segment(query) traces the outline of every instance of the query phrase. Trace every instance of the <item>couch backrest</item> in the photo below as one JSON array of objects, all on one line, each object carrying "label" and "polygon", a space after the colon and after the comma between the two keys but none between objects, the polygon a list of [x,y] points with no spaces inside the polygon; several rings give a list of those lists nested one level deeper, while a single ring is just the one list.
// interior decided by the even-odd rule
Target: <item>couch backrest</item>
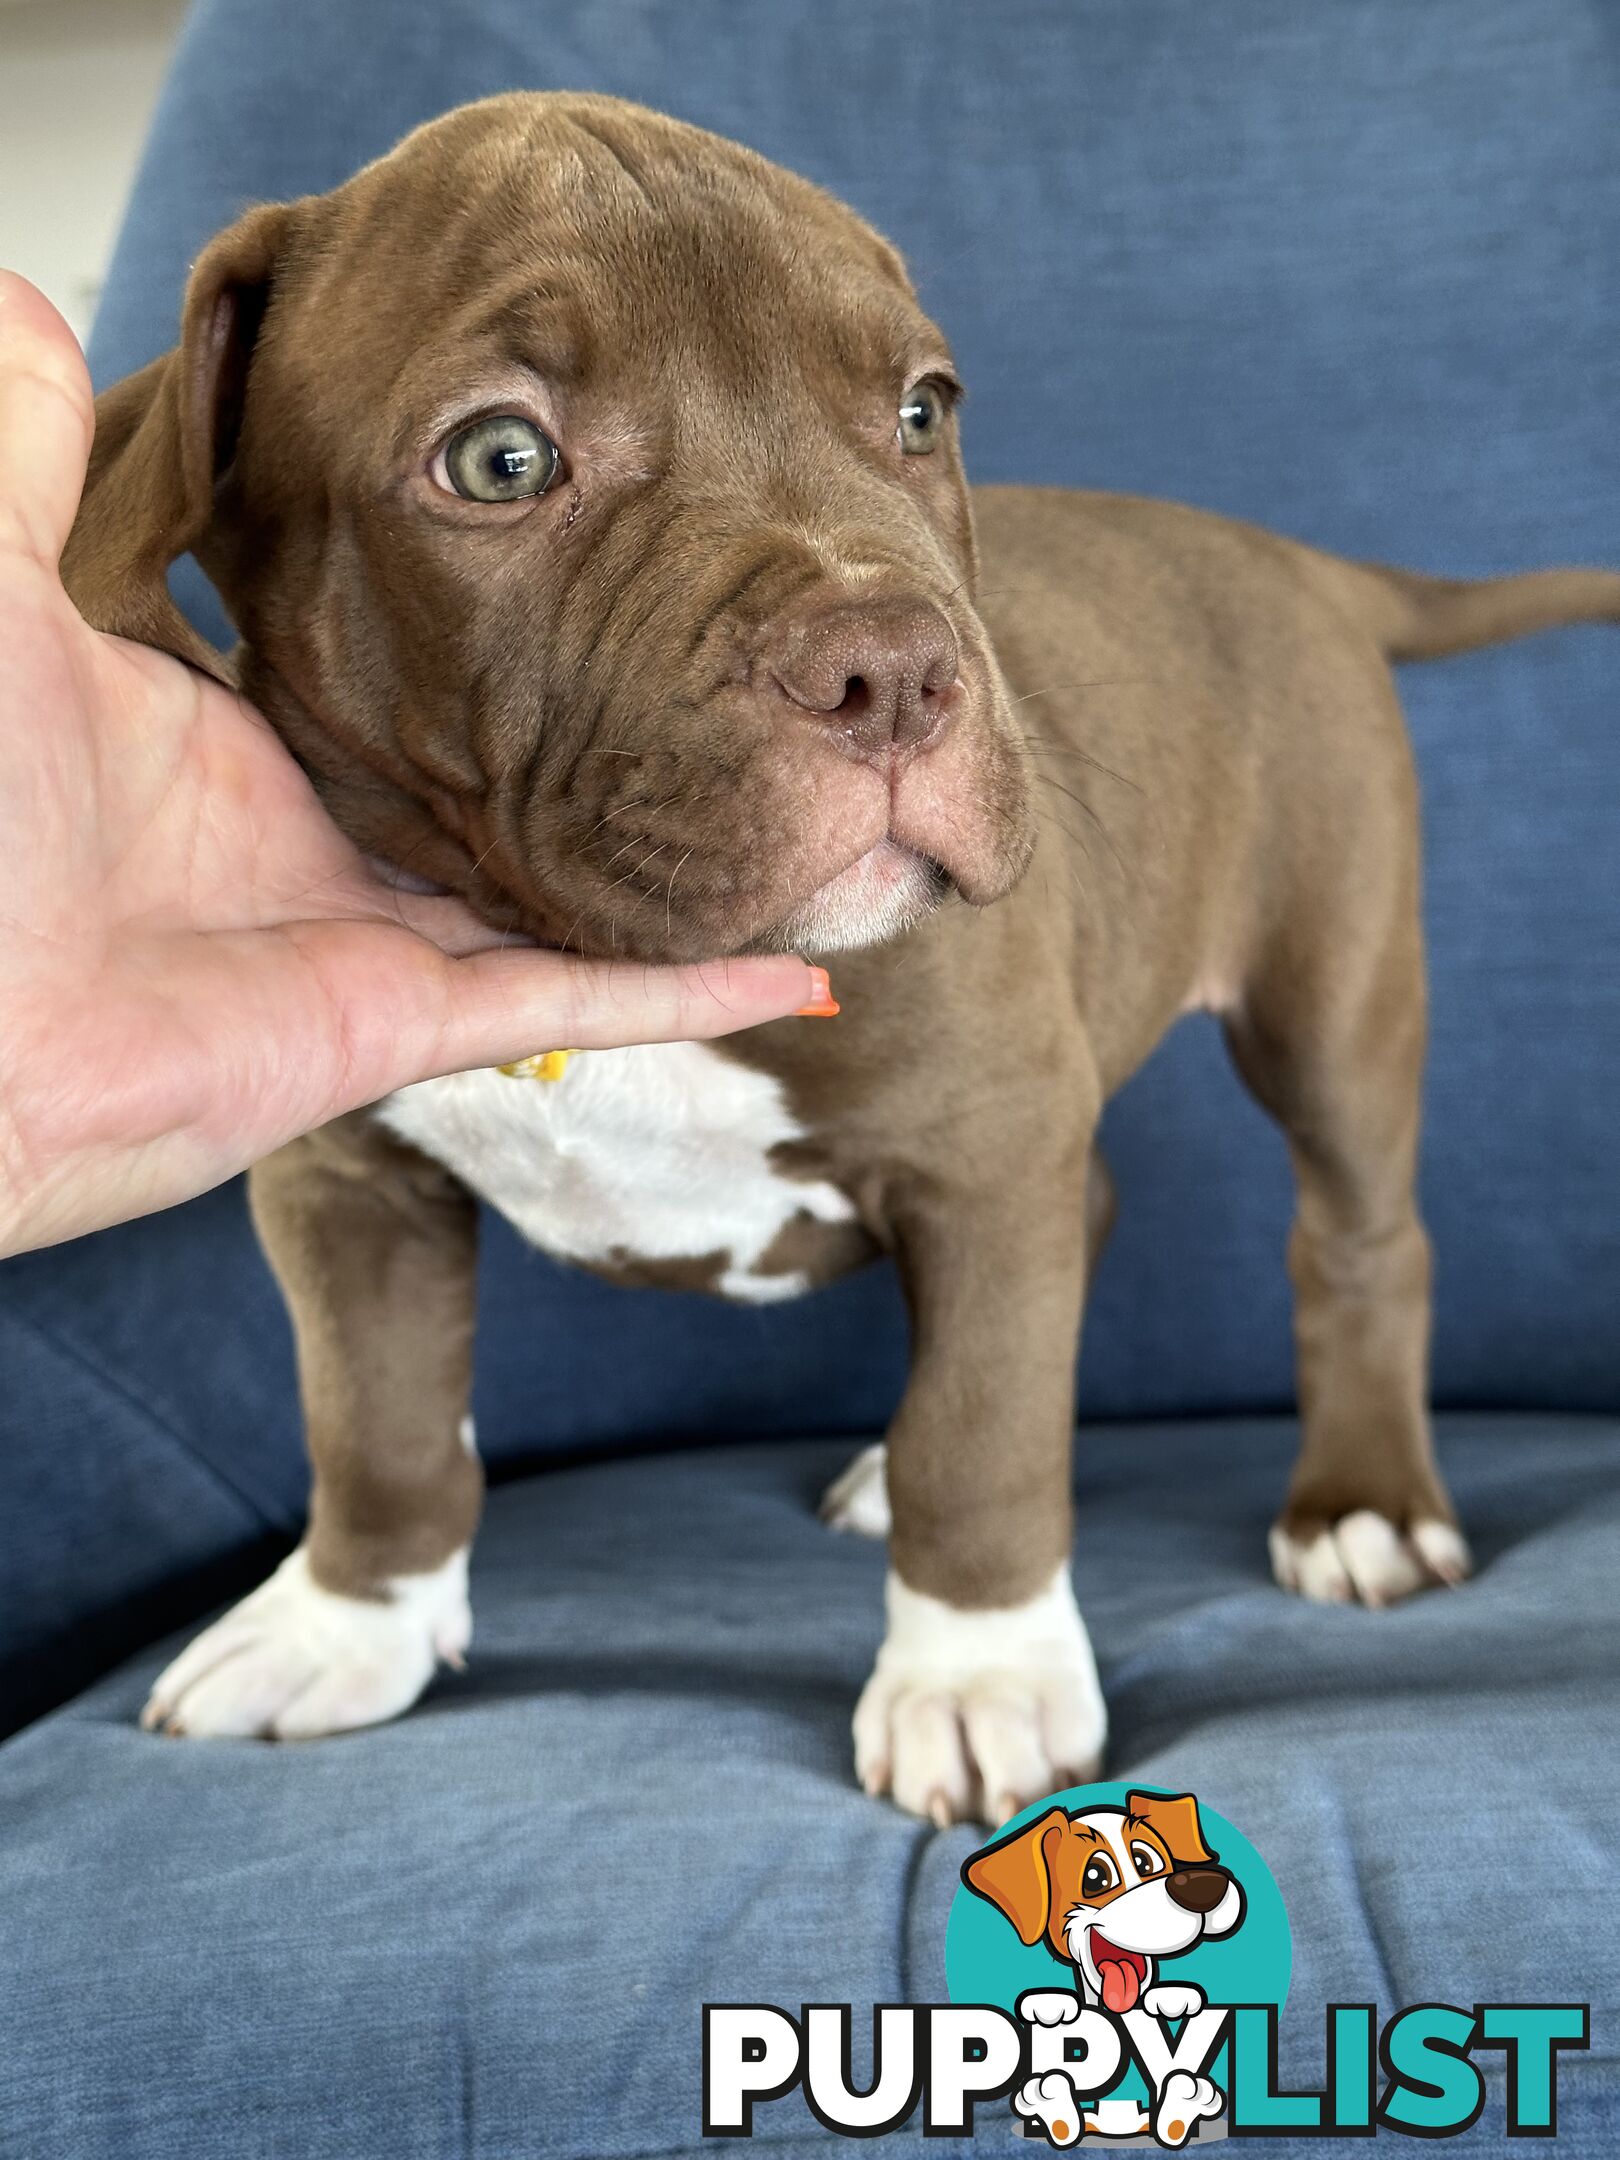
[{"label": "couch backrest", "polygon": [[[105,383],[170,344],[187,260],[248,201],[327,187],[445,105],[512,85],[586,87],[633,96],[743,139],[843,193],[899,241],[964,363],[969,461],[977,477],[1102,485],[1187,498],[1347,550],[1463,573],[1620,554],[1620,23],[1600,0],[1248,0],[1240,9],[1194,0],[769,0],[390,0],[203,0],[185,34],[95,330],[95,372]],[[1434,1005],[1424,1196],[1440,1255],[1437,1393],[1454,1402],[1620,1403],[1620,695],[1620,631],[1590,629],[1416,672],[1403,683],[1424,781]],[[1283,1403],[1291,1392],[1282,1251],[1289,1197],[1281,1143],[1232,1082],[1211,1029],[1188,1022],[1115,1107],[1108,1128],[1124,1211],[1090,1317],[1084,1406],[1119,1413]],[[726,1314],[690,1300],[620,1294],[525,1259],[504,1234],[491,1241],[480,1425],[493,1449],[655,1432],[871,1425],[885,1414],[903,1369],[899,1301],[881,1274],[786,1312]],[[197,1289],[269,1313],[235,1208],[215,1202],[195,1219],[217,1245]],[[249,1393],[284,1400],[284,1343],[271,1319],[269,1340]]]}]

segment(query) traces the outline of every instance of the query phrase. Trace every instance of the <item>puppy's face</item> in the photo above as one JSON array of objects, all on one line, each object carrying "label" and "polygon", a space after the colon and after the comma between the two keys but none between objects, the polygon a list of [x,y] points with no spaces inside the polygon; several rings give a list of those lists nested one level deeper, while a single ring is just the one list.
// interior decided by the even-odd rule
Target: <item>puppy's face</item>
[{"label": "puppy's face", "polygon": [[1075,1966],[1088,1995],[1119,2015],[1132,2010],[1152,1981],[1157,1961],[1185,1952],[1205,1937],[1229,1934],[1244,1918],[1243,1892],[1206,1846],[1193,1796],[1131,1793],[1124,1809],[1107,1807],[1072,1816],[1059,1807],[969,1860],[964,1873],[967,1885],[1001,1909],[1027,1945],[1044,1939],[1054,1954]]},{"label": "puppy's face", "polygon": [[1052,1905],[1048,1930],[1083,1976],[1089,1992],[1117,2013],[1133,2008],[1152,1977],[1154,1961],[1189,1949],[1204,1934],[1205,1914],[1177,1903],[1166,1888],[1177,1867],[1161,1834],[1142,1816],[1098,1816],[1076,1818],[1052,1855]]},{"label": "puppy's face", "polygon": [[897,933],[953,892],[982,905],[1014,884],[1032,848],[1025,755],[973,604],[973,538],[957,443],[953,362],[888,246],[831,198],[729,143],[607,100],[516,96],[449,115],[336,193],[279,212],[252,345],[212,405],[220,478],[200,552],[248,645],[243,685],[290,738],[352,836],[401,871],[463,891],[489,917],[574,949],[663,961],[774,947],[823,952]]}]

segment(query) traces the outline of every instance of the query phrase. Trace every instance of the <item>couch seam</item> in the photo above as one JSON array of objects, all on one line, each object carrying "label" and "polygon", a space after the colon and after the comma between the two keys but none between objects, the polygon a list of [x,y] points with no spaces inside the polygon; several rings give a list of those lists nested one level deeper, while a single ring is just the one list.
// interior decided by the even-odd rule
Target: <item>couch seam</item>
[{"label": "couch seam", "polygon": [[1358,1852],[1346,1816],[1342,1796],[1335,1794],[1337,1827],[1345,1843],[1348,1870],[1357,1905],[1362,1915],[1367,1939],[1378,1966],[1380,1989],[1377,2000],[1394,2004],[1400,2000],[1395,1991],[1392,1965],[1368,1895]]},{"label": "couch seam", "polygon": [[293,1528],[283,1512],[271,1507],[248,1487],[235,1480],[201,1450],[162,1413],[133,1388],[76,1345],[30,1315],[9,1306],[4,1317],[37,1338],[46,1347],[90,1379],[106,1394],[123,1403],[175,1446],[186,1459],[209,1476],[249,1512],[260,1517],[267,1526],[278,1530]]},{"label": "couch seam", "polygon": [[917,1900],[917,1888],[925,1855],[935,1834],[932,1830],[919,1827],[908,1856],[901,1890],[899,1955],[897,1961],[897,1975],[899,1983],[898,2001],[914,2004],[913,1977],[910,1969],[913,1922]]}]

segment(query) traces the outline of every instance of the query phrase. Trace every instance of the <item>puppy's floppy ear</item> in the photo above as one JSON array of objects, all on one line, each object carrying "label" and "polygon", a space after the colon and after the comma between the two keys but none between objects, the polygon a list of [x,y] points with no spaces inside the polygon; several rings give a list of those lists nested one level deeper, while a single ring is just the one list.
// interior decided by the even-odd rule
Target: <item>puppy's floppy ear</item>
[{"label": "puppy's floppy ear", "polygon": [[1178,1865],[1200,1865],[1209,1863],[1216,1857],[1204,1841],[1196,1799],[1192,1794],[1166,1795],[1131,1791],[1126,1798],[1126,1813],[1146,1823],[1159,1836]]},{"label": "puppy's floppy ear", "polygon": [[165,576],[170,564],[199,541],[212,518],[215,482],[230,464],[239,431],[253,346],[267,305],[295,206],[272,204],[253,209],[209,244],[194,269],[186,290],[179,346],[97,398],[94,444],[80,508],[62,560],[63,581],[78,610],[93,627],[160,648],[229,683],[227,663],[187,623],[170,597]]},{"label": "puppy's floppy ear", "polygon": [[1045,1933],[1051,1909],[1050,1856],[1069,1830],[1069,1818],[1062,1808],[1055,1808],[1011,1837],[978,1852],[965,1863],[961,1877],[967,1886],[995,1906],[1011,1921],[1025,1946],[1033,1946]]}]

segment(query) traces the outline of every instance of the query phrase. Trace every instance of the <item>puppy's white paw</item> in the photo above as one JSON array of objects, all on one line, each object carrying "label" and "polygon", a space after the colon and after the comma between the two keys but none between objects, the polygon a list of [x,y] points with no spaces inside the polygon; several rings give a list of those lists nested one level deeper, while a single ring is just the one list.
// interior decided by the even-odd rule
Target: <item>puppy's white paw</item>
[{"label": "puppy's white paw", "polygon": [[1106,1733],[1106,1714],[1091,1648],[1064,1565],[1044,1592],[1021,1607],[988,1610],[958,1609],[908,1587],[891,1571],[887,1584],[888,1632],[853,1719],[857,1774],[868,1793],[890,1792],[901,1808],[945,1826],[960,1819],[999,1824],[1024,1806],[1063,1786],[1090,1781],[1098,1772]]},{"label": "puppy's white paw", "polygon": [[430,1573],[398,1578],[383,1599],[353,1598],[326,1591],[313,1580],[302,1546],[257,1590],[197,1637],[159,1676],[141,1716],[142,1727],[178,1736],[249,1736],[307,1738],[381,1722],[398,1715],[416,1701],[440,1659],[458,1666],[472,1634],[465,1549]]},{"label": "puppy's white paw", "polygon": [[1178,2021],[1194,2014],[1206,2007],[1206,1997],[1196,1985],[1164,1983],[1147,1990],[1142,1997],[1143,2007],[1156,2019]]},{"label": "puppy's white paw", "polygon": [[1381,1514],[1362,1508],[1304,1540],[1277,1524],[1270,1533],[1270,1559],[1277,1584],[1314,1601],[1384,1607],[1436,1583],[1454,1586],[1468,1577],[1473,1566],[1467,1543],[1455,1526],[1437,1519],[1415,1522],[1405,1537]]},{"label": "puppy's white paw", "polygon": [[1081,2104],[1072,2081],[1065,2071],[1054,2070],[1025,2081],[1013,2097],[1013,2108],[1023,2117],[1040,2121],[1054,2147],[1067,2147],[1077,2142],[1083,2130]]},{"label": "puppy's white paw", "polygon": [[891,1526],[886,1479],[886,1446],[880,1442],[863,1449],[825,1491],[820,1504],[820,1518],[832,1528],[877,1540],[887,1539]]},{"label": "puppy's white paw", "polygon": [[1030,1990],[1018,1997],[1016,2006],[1017,2014],[1025,2023],[1049,2027],[1077,2022],[1082,2002],[1077,1994],[1064,1990]]},{"label": "puppy's white paw", "polygon": [[1222,2093],[1208,2078],[1185,2071],[1171,2071],[1157,2099],[1153,2124],[1154,2134],[1160,2143],[1174,2149],[1186,2143],[1200,2121],[1220,2112],[1224,2103]]}]

